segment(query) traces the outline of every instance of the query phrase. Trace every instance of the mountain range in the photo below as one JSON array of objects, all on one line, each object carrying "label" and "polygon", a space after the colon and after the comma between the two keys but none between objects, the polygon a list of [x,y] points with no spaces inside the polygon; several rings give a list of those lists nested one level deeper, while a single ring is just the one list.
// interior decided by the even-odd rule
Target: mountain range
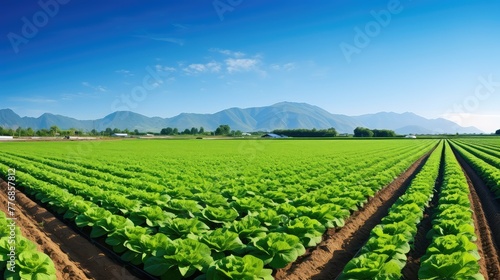
[{"label": "mountain range", "polygon": [[339,133],[352,133],[354,129],[359,126],[374,129],[388,129],[393,130],[400,134],[430,134],[453,133],[484,133],[475,127],[463,127],[451,121],[440,118],[436,119],[427,119],[410,112],[402,113],[384,112],[355,116],[350,116],[338,114],[333,114],[319,107],[305,103],[281,102],[270,106],[246,108],[230,108],[211,114],[182,113],[171,118],[149,117],[129,111],[117,111],[97,120],[79,120],[65,116],[46,113],[37,118],[31,117],[21,117],[10,109],[0,109],[0,126],[4,128],[30,127],[34,129],[47,129],[54,125],[62,129],[74,128],[88,131],[95,129],[99,131],[112,128],[157,132],[166,127],[175,127],[182,131],[186,128],[201,127],[208,131],[213,131],[221,124],[228,124],[233,130],[250,131],[270,131],[274,129],[313,128],[320,129],[334,127]]}]

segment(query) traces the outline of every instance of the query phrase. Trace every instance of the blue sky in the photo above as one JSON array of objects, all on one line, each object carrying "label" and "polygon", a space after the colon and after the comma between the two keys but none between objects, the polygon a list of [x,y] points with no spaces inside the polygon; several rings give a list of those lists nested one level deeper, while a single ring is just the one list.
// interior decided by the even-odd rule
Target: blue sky
[{"label": "blue sky", "polygon": [[182,112],[213,113],[229,107],[249,107],[270,105],[282,101],[306,102],[323,108],[333,113],[357,115],[382,111],[404,112],[410,111],[429,118],[445,117],[463,125],[473,125],[488,132],[500,128],[500,35],[499,1],[434,1],[426,0],[322,1],[204,0],[168,1],[152,0],[148,1],[46,0],[35,1],[9,0],[2,3],[0,33],[0,108],[11,108],[20,115],[37,117],[46,112],[84,119],[100,118],[117,110],[129,110],[149,116],[171,117]]}]

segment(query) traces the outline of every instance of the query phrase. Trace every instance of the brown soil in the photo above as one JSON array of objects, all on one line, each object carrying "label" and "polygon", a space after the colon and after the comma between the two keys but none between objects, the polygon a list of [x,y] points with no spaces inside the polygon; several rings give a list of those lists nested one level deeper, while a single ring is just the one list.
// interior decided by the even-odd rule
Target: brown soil
[{"label": "brown soil", "polygon": [[[134,280],[138,278],[130,274],[128,270],[108,257],[100,250],[83,237],[76,233],[44,208],[40,206],[27,197],[22,193],[18,191],[16,194],[16,211],[17,224],[21,229],[23,236],[37,243],[40,250],[47,254],[53,261],[55,265],[57,273],[57,279],[63,280],[98,279],[115,279]],[[3,190],[0,195],[0,202],[6,210],[8,200]],[[5,190],[7,185],[5,182],[0,179],[1,189]]]},{"label": "brown soil", "polygon": [[424,211],[424,215],[418,226],[417,232],[414,238],[412,249],[410,251],[407,256],[407,262],[402,271],[403,279],[407,280],[418,279],[418,271],[420,268],[420,258],[425,255],[427,249],[432,241],[427,238],[427,234],[432,228],[432,218],[435,211],[435,207],[438,205],[439,195],[443,178],[444,166],[444,149],[443,149],[441,158],[439,174],[435,183],[434,194],[431,201]]},{"label": "brown soil", "polygon": [[500,206],[498,202],[494,200],[494,196],[489,190],[485,184],[481,179],[459,154],[455,152],[455,155],[461,164],[468,181],[470,192],[471,206],[474,212],[474,220],[478,241],[476,242],[481,258],[479,262],[481,268],[481,272],[486,279],[500,279],[500,253],[498,245],[500,242]]},{"label": "brown soil", "polygon": [[307,255],[299,260],[276,272],[275,279],[280,280],[309,279],[319,280],[322,279],[335,279],[342,271],[345,265],[352,259],[367,240],[372,229],[380,222],[383,217],[387,215],[388,210],[392,205],[406,190],[411,180],[421,168],[430,154],[430,152],[418,160],[408,169],[402,174],[368,201],[362,209],[356,212],[348,219],[343,227],[339,229],[329,229],[325,235],[323,241]]}]

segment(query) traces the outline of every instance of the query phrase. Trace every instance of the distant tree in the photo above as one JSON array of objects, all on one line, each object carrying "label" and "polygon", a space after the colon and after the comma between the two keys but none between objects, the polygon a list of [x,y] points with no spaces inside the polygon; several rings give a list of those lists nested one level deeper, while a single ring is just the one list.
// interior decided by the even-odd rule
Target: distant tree
[{"label": "distant tree", "polygon": [[30,127],[26,129],[26,135],[29,136],[34,136],[35,132],[31,127]]},{"label": "distant tree", "polygon": [[198,129],[194,127],[192,127],[190,133],[190,134],[194,135],[198,134]]},{"label": "distant tree", "polygon": [[57,134],[60,129],[59,130],[58,126],[54,125],[55,126],[51,126],[50,129],[51,134],[54,136]]},{"label": "distant tree", "polygon": [[42,130],[38,130],[36,133],[37,136],[48,136],[52,134],[53,133],[49,130],[45,129],[40,129]]},{"label": "distant tree", "polygon": [[372,137],[374,133],[370,129],[362,127],[358,127],[354,129],[354,137]]},{"label": "distant tree", "polygon": [[112,129],[108,127],[108,128],[105,129],[104,134],[104,135],[109,136],[113,133],[113,130]]},{"label": "distant tree", "polygon": [[396,137],[396,133],[394,131],[385,129],[379,130],[380,129],[376,129],[372,130],[374,138],[375,137]]},{"label": "distant tree", "polygon": [[115,133],[121,133],[121,130],[117,128],[114,128],[112,132]]},{"label": "distant tree", "polygon": [[18,127],[15,132],[16,136],[22,136],[24,131],[21,127]]},{"label": "distant tree", "polygon": [[500,129],[496,130],[495,134],[498,135],[500,135]]},{"label": "distant tree", "polygon": [[138,129],[134,129],[134,132],[132,132],[136,135],[139,135],[140,133]]},{"label": "distant tree", "polygon": [[191,134],[191,130],[187,128],[181,133],[184,134],[189,134],[187,135]]},{"label": "distant tree", "polygon": [[198,134],[203,134],[205,132],[203,127],[200,127],[198,131],[200,133]]},{"label": "distant tree", "polygon": [[271,131],[274,133],[279,135],[283,135],[291,137],[334,137],[337,135],[337,131],[333,128],[323,129],[318,129],[312,128],[314,129],[278,129]]},{"label": "distant tree", "polygon": [[163,128],[160,132],[161,135],[172,135],[173,133],[173,128],[169,127],[165,128]]},{"label": "distant tree", "polygon": [[172,135],[178,135],[179,133],[178,129],[177,128],[173,128]]},{"label": "distant tree", "polygon": [[229,125],[219,125],[219,127],[215,130],[215,134],[218,135],[229,135],[231,131],[231,130]]}]

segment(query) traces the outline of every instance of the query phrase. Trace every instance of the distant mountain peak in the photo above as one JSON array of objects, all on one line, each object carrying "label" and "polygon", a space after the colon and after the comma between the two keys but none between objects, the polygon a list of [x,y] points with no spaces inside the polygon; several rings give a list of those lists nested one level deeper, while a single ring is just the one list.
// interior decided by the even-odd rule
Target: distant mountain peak
[{"label": "distant mountain peak", "polygon": [[338,114],[333,114],[317,106],[301,102],[282,101],[269,106],[244,108],[234,107],[210,114],[182,113],[171,118],[149,117],[130,111],[116,111],[98,120],[79,120],[63,116],[46,113],[37,118],[27,117],[20,118],[12,109],[0,109],[0,126],[7,127],[30,127],[34,129],[48,128],[54,124],[63,129],[75,128],[89,131],[93,129],[102,130],[108,128],[114,128],[144,131],[159,131],[163,128],[170,127],[175,127],[181,130],[193,127],[204,127],[206,131],[214,130],[221,124],[228,124],[233,130],[250,131],[269,131],[279,128],[291,129],[296,128],[315,128],[319,129],[333,127],[340,133],[352,133],[354,129],[359,126],[375,129],[390,129],[402,134],[415,133],[419,134],[428,133],[482,133],[479,129],[472,127],[462,127],[455,123],[441,118],[432,120],[419,116],[411,112],[398,113],[392,112],[382,112],[352,117]]}]

